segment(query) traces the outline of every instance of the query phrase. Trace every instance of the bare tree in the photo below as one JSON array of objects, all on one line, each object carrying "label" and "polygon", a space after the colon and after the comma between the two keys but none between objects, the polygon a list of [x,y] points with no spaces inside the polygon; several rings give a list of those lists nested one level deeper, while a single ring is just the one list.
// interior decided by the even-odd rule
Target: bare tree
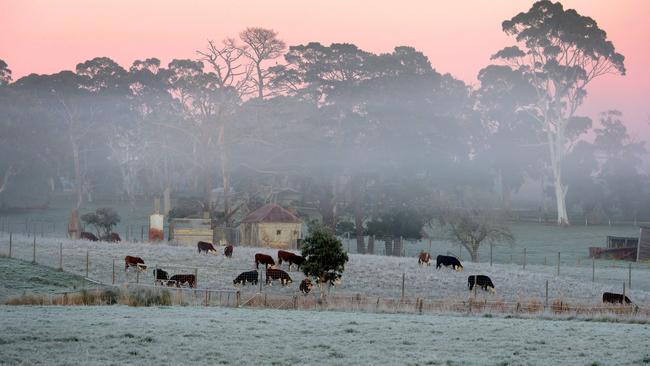
[{"label": "bare tree", "polygon": [[278,33],[274,30],[257,27],[249,27],[240,33],[240,39],[247,47],[240,49],[243,53],[253,64],[256,74],[255,81],[259,100],[264,98],[265,79],[268,77],[269,72],[263,68],[262,63],[268,60],[272,60],[280,56],[286,48],[285,42],[277,38]]}]

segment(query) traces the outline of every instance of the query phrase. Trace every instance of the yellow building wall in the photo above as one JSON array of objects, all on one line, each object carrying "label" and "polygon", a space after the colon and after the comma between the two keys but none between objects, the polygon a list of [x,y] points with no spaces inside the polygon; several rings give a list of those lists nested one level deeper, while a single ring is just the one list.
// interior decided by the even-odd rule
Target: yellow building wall
[{"label": "yellow building wall", "polygon": [[262,247],[266,247],[287,249],[291,249],[296,244],[296,239],[301,238],[301,223],[257,223],[258,230],[257,241],[256,245]]}]

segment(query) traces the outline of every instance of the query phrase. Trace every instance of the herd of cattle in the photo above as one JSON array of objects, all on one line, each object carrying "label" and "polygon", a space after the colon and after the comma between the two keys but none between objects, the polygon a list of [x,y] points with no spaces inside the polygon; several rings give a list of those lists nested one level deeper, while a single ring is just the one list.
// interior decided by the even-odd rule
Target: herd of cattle
[{"label": "herd of cattle", "polygon": [[[255,270],[248,271],[240,273],[233,281],[233,286],[244,286],[248,283],[254,286],[258,286],[260,273],[258,265],[262,264],[266,270],[266,284],[271,286],[273,281],[279,280],[282,286],[289,286],[293,281],[289,274],[278,267],[285,261],[288,265],[288,269],[290,273],[293,265],[299,270],[305,260],[303,256],[284,250],[278,250],[277,257],[277,264],[272,256],[261,253],[254,254]],[[160,268],[154,268],[153,274],[157,284],[173,287],[187,286],[191,288],[196,288],[196,274],[174,274],[170,276],[168,272]],[[476,287],[496,294],[495,286],[489,276],[480,274],[468,276],[467,282],[470,292]],[[436,258],[436,269],[443,267],[449,267],[457,271],[463,271],[463,266],[458,258],[439,254]],[[604,292],[602,298],[603,303],[621,303],[632,304],[631,300],[623,294]],[[132,267],[138,270],[148,269],[141,257],[125,256],[125,271]],[[219,253],[211,243],[200,241],[196,244],[198,253],[213,254]],[[421,252],[418,257],[418,265],[423,266],[431,266],[433,257],[427,252]],[[304,278],[300,284],[299,289],[303,294],[308,294],[314,285],[309,278]],[[336,287],[341,284],[341,277],[337,274],[323,280]],[[225,257],[232,258],[234,248],[231,244],[224,248],[223,253]]]},{"label": "herd of cattle", "polygon": [[[470,275],[468,278],[468,287],[471,292],[475,286],[485,291],[489,291],[496,293],[495,287],[490,277],[486,275]],[[452,256],[438,255],[436,259],[436,269],[439,269],[441,266],[450,267],[455,270],[459,271],[463,271],[463,266],[457,258]],[[631,300],[623,294],[604,292],[602,296],[602,302],[605,303],[621,304],[624,302],[627,304],[632,304]],[[427,265],[427,266],[431,265],[432,259],[431,255],[427,252],[421,252],[418,257],[418,262],[420,266]]]}]

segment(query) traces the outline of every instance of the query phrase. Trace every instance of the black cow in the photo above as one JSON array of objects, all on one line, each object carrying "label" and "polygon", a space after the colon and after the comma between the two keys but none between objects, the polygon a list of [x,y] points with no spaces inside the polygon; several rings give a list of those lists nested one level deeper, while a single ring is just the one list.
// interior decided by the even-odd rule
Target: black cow
[{"label": "black cow", "polygon": [[97,236],[90,232],[81,232],[80,235],[80,239],[83,239],[96,242],[96,241],[100,240],[97,237]]},{"label": "black cow", "polygon": [[436,261],[436,269],[438,269],[442,266],[448,267],[450,266],[455,270],[460,271],[464,270],[462,265],[458,259],[452,256],[450,256],[438,255]]},{"label": "black cow", "polygon": [[484,275],[473,275],[468,277],[468,286],[470,291],[473,290],[475,283],[479,287],[486,291],[490,291],[494,293],[496,292],[495,287],[492,281],[488,276]]},{"label": "black cow", "polygon": [[284,271],[279,269],[270,268],[266,270],[266,284],[271,285],[273,280],[277,280],[279,279],[282,285],[283,286],[287,285],[293,282],[288,273]]},{"label": "black cow", "polygon": [[246,282],[250,282],[251,284],[256,285],[258,284],[258,272],[254,270],[253,271],[243,272],[236,277],[233,282],[233,285],[246,285]]},{"label": "black cow", "polygon": [[267,269],[270,266],[275,266],[275,262],[271,256],[261,253],[256,253],[255,256],[255,261],[256,269],[259,269],[259,263],[264,264]]},{"label": "black cow", "polygon": [[622,294],[606,292],[604,292],[602,296],[602,299],[603,303],[612,303],[617,304],[615,303],[622,304],[624,300],[626,304],[630,304],[632,303],[630,299]]},{"label": "black cow", "polygon": [[213,245],[210,243],[202,241],[197,242],[197,247],[198,253],[205,252],[206,254],[210,253],[217,254],[217,252]]},{"label": "black cow", "polygon": [[165,271],[161,269],[157,268],[158,269],[154,269],[153,273],[156,281],[158,281],[169,280],[168,273]]}]

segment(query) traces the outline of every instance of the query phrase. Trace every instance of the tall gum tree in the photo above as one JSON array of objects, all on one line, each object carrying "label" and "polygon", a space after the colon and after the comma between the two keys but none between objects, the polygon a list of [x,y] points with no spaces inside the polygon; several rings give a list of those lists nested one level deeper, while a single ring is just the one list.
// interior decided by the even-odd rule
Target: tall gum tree
[{"label": "tall gum tree", "polygon": [[520,70],[530,81],[536,91],[535,101],[526,107],[542,126],[546,135],[554,184],[557,209],[557,223],[562,226],[570,225],[566,206],[566,198],[568,187],[562,176],[562,163],[568,150],[567,135],[575,118],[575,113],[586,97],[586,88],[593,79],[608,74],[625,74],[624,56],[617,52],[612,42],[607,39],[606,32],[598,27],[596,21],[589,17],[583,16],[573,9],[564,9],[562,4],[544,0],[536,2],[527,12],[523,12],[502,23],[503,32],[516,38],[516,44],[498,51],[492,58],[503,60],[512,67]]}]

